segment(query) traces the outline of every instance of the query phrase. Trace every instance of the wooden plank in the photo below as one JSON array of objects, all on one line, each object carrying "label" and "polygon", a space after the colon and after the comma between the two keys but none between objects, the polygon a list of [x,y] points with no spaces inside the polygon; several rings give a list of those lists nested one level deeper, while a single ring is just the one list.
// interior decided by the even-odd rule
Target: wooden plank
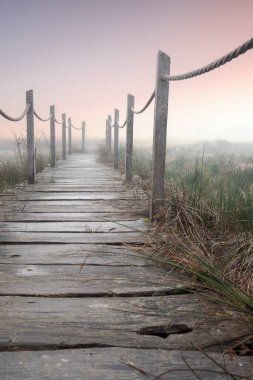
[{"label": "wooden plank", "polygon": [[[4,352],[0,353],[0,376],[2,380],[28,380],[41,379],[60,380],[64,379],[85,380],[101,380],[105,379],[116,380],[143,380],[146,378],[154,378],[166,380],[196,380],[195,371],[202,380],[229,380],[228,374],[222,374],[221,368],[226,368],[227,372],[233,374],[234,378],[238,375],[242,378],[250,375],[252,371],[252,366],[251,359],[246,357],[235,357],[214,353],[210,354],[210,358],[206,357],[203,353],[191,351],[184,352],[175,350],[171,351],[166,350],[117,348],[106,347],[108,348],[68,349],[55,351],[25,352]],[[161,373],[166,373],[160,377]]]},{"label": "wooden plank", "polygon": [[[75,192],[74,194],[64,193],[58,192],[60,193],[42,193],[30,192],[32,193],[20,194],[18,198],[19,201],[24,201],[49,200],[47,201],[54,200],[111,200],[116,199],[121,200],[128,199],[131,195],[126,193],[120,192],[79,192],[81,193]],[[6,195],[5,200],[11,199],[11,197]]]},{"label": "wooden plank", "polygon": [[[21,202],[12,204],[11,202],[5,202],[6,209],[1,211],[1,218],[5,219],[5,215],[8,215],[9,211],[14,212],[26,213],[24,212],[33,213],[46,213],[49,211],[55,213],[75,213],[79,212],[84,213],[93,213],[97,214],[104,213],[122,213],[122,209],[123,210],[128,213],[130,206],[127,210],[122,204],[120,208],[118,203],[114,206],[105,202],[94,203],[93,201],[73,201],[69,202],[65,201],[61,201],[43,202],[38,201],[36,202]],[[48,205],[51,207],[46,207]],[[115,202],[112,203],[115,204]]]},{"label": "wooden plank", "polygon": [[[39,200],[35,201],[29,200],[18,201],[14,199],[13,200],[9,199],[9,200],[5,199],[0,203],[3,209],[9,210],[13,207],[15,209],[26,207],[43,206],[50,205],[50,212],[51,210],[51,206],[62,206],[61,209],[62,213],[67,208],[77,205],[78,206],[84,206],[86,207],[93,206],[97,212],[102,209],[108,206],[112,209],[114,208],[114,210],[126,208],[126,203],[129,210],[129,205],[131,204],[131,200],[125,200],[125,204],[122,199],[110,199],[104,200],[100,199],[94,200],[96,199],[90,200],[91,199],[83,200],[70,200],[72,199],[66,200]],[[44,212],[47,210],[44,206]],[[140,199],[140,203],[143,203]]]},{"label": "wooden plank", "polygon": [[[180,296],[132,297],[125,298],[121,297],[56,298],[44,297],[0,297],[1,310],[4,310],[4,318],[0,319],[0,349],[30,348],[39,349],[69,347],[97,347],[102,346],[135,348],[164,349],[170,350],[183,348],[190,350],[195,349],[193,345],[205,349],[213,346],[217,352],[223,352],[233,341],[249,334],[253,327],[248,324],[243,324],[236,320],[228,322],[224,316],[216,317],[212,310],[205,309],[203,303],[191,295]],[[167,339],[159,336],[138,334],[144,327],[159,326],[167,326],[168,334]],[[187,332],[176,325],[183,325],[188,328]]]},{"label": "wooden plank", "polygon": [[5,232],[0,235],[0,243],[22,243],[20,244],[29,243],[51,243],[68,244],[73,243],[92,244],[96,243],[105,244],[113,244],[136,243],[142,243],[144,242],[142,234],[137,232],[99,233],[101,232],[93,233],[66,233],[56,232],[50,233],[36,232],[32,233],[20,232]]},{"label": "wooden plank", "polygon": [[40,221],[49,221],[47,222],[62,221],[68,222],[75,221],[80,221],[85,222],[102,220],[113,221],[119,221],[138,220],[140,216],[137,216],[133,213],[126,213],[124,212],[122,216],[122,210],[117,212],[106,213],[100,212],[88,212],[90,213],[82,212],[65,212],[47,212],[44,210],[46,212],[27,212],[17,213],[7,212],[4,214],[0,214],[0,221],[10,221],[14,222],[23,221],[31,222]]},{"label": "wooden plank", "polygon": [[40,264],[67,264],[82,265],[85,261],[85,266],[90,265],[110,265],[123,266],[134,265],[145,266],[150,264],[145,261],[146,258],[141,256],[139,253],[126,247],[118,246],[95,244],[97,245],[69,244],[64,245],[60,244],[56,245],[52,244],[21,244],[23,245],[13,244],[10,245],[6,244],[4,245],[0,245],[0,263],[3,264],[33,265]]},{"label": "wooden plank", "polygon": [[114,233],[121,232],[145,231],[147,227],[142,219],[137,220],[133,221],[122,221],[120,220],[116,222],[112,221],[108,222],[98,218],[97,221],[79,222],[74,221],[74,222],[41,222],[0,222],[0,233],[11,232],[59,232],[76,232],[85,233],[110,232]]},{"label": "wooden plank", "polygon": [[107,185],[100,186],[102,185],[82,186],[76,186],[70,185],[58,184],[52,185],[48,184],[43,186],[44,185],[37,186],[33,188],[28,188],[26,189],[26,193],[31,193],[35,191],[38,193],[44,192],[49,193],[64,193],[68,192],[75,193],[98,192],[125,192],[123,188],[119,186],[115,185]]},{"label": "wooden plank", "polygon": [[[0,264],[1,281],[1,286],[0,295],[26,295],[34,296],[39,295],[43,296],[52,295],[70,295],[75,296],[76,294],[84,296],[106,296],[130,294],[134,295],[156,293],[160,292],[173,293],[178,292],[179,289],[183,289],[185,285],[179,282],[174,278],[164,281],[164,277],[167,272],[158,268],[141,266],[99,266],[95,265],[85,266],[85,260],[90,254],[86,251],[81,265],[54,265],[50,264],[40,265],[24,265],[14,264],[10,265]],[[34,247],[34,255],[36,255],[36,247]]]}]

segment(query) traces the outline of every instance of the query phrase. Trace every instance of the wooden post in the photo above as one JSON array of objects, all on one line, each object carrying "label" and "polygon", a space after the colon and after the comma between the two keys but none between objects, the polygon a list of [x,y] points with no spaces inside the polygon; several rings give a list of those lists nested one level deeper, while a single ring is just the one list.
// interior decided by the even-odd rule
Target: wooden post
[{"label": "wooden post", "polygon": [[170,57],[159,50],[157,58],[156,81],[155,96],[154,119],[153,142],[153,160],[152,171],[151,194],[151,198],[150,217],[153,222],[155,215],[159,212],[164,196],[164,183],[165,169],[166,147],[167,124],[168,106],[169,83],[167,80],[163,80],[163,75],[170,75]]},{"label": "wooden post", "polygon": [[132,171],[132,165],[133,145],[133,131],[134,113],[132,112],[132,108],[134,108],[134,96],[129,94],[128,93],[127,100],[127,114],[126,135],[126,141],[125,172],[125,178],[126,182],[130,182],[132,179],[133,172]]},{"label": "wooden post", "polygon": [[55,167],[56,163],[56,156],[55,137],[55,106],[53,105],[51,106],[50,107],[50,146],[50,159],[51,167]]},{"label": "wooden post", "polygon": [[112,130],[111,125],[111,115],[108,115],[108,122],[107,126],[108,125],[107,129],[108,137],[108,151],[110,152],[112,148],[112,135],[111,128]]},{"label": "wooden post", "polygon": [[108,121],[106,118],[105,133],[105,143],[106,149],[108,152]]},{"label": "wooden post", "polygon": [[85,127],[86,123],[84,122],[82,122],[82,153],[85,153]]},{"label": "wooden post", "polygon": [[72,152],[72,136],[71,131],[72,133],[71,128],[72,128],[71,125],[71,118],[68,118],[68,134],[69,142],[68,140],[69,144],[69,153],[71,156]]},{"label": "wooden post", "polygon": [[62,114],[62,156],[63,160],[66,160],[66,114],[64,114],[66,113]]},{"label": "wooden post", "polygon": [[119,110],[117,109],[115,109],[114,120],[114,168],[117,169],[118,169],[119,165],[119,129],[118,125],[119,115]]},{"label": "wooden post", "polygon": [[26,116],[27,120],[27,180],[29,184],[34,184],[36,181],[36,165],[35,148],[34,127],[34,113],[33,94],[33,90],[30,90],[26,92],[26,104],[30,103],[30,107],[28,111]]}]

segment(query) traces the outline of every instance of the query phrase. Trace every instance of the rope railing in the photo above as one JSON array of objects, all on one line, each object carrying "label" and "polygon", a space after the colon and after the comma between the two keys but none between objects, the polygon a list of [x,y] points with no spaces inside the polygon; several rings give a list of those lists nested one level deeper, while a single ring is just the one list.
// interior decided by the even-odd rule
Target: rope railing
[{"label": "rope railing", "polygon": [[81,130],[82,128],[83,127],[78,128],[76,127],[72,124],[71,123],[71,127],[77,130]]},{"label": "rope railing", "polygon": [[50,120],[52,116],[51,115],[47,118],[43,118],[39,116],[35,110],[34,109],[34,114],[36,117],[38,119],[43,122],[46,122]]},{"label": "rope railing", "polygon": [[0,115],[4,117],[6,119],[10,121],[17,122],[17,121],[21,121],[27,114],[30,108],[31,104],[29,102],[26,106],[26,107],[22,114],[18,117],[12,117],[10,116],[0,109]]},{"label": "rope railing", "polygon": [[[115,110],[115,125],[111,125],[111,119],[110,114],[106,122],[106,149],[111,152],[111,128],[116,126],[121,127],[126,126],[125,173],[125,178],[126,182],[131,181],[133,176],[133,130],[134,114],[140,114],[144,112],[155,98],[154,117],[153,142],[152,176],[151,185],[150,219],[154,220],[155,215],[159,213],[164,197],[165,166],[166,154],[167,121],[168,117],[168,106],[169,82],[183,80],[195,77],[209,72],[222,66],[243,54],[253,48],[253,37],[229,53],[205,66],[196,70],[177,75],[170,75],[170,57],[162,51],[158,51],[156,71],[156,82],[155,89],[143,108],[139,110],[135,110],[134,105],[134,97],[128,93],[127,104],[127,117],[125,123],[121,126],[119,126],[118,117],[118,110]],[[114,148],[113,152],[114,164],[114,168],[118,168],[118,159],[119,155],[118,148],[118,128],[114,128]]]},{"label": "rope railing", "polygon": [[56,124],[62,125],[62,122],[57,121],[56,117],[55,119],[55,123],[58,123]]},{"label": "rope railing", "polygon": [[145,105],[141,110],[137,111],[132,107],[131,109],[133,113],[138,114],[140,114],[144,112],[148,107],[151,103],[155,97],[155,89]]},{"label": "rope railing", "polygon": [[163,76],[163,79],[169,81],[176,81],[188,79],[204,74],[218,68],[223,65],[227,63],[241,55],[245,53],[249,50],[253,48],[253,38],[252,38],[232,51],[224,56],[218,59],[203,67],[183,74],[175,75],[167,75]]},{"label": "rope railing", "polygon": [[[30,185],[36,183],[36,151],[35,132],[34,119],[36,118],[42,122],[46,122],[50,121],[50,142],[46,139],[50,148],[50,162],[52,167],[54,167],[56,163],[56,138],[55,123],[62,125],[62,131],[61,135],[62,139],[62,157],[65,161],[66,157],[66,128],[69,128],[66,125],[66,114],[62,114],[62,122],[58,121],[55,116],[55,106],[53,105],[50,106],[49,118],[43,118],[35,111],[34,107],[33,94],[33,90],[28,90],[30,91],[26,91],[26,105],[25,109],[21,115],[17,117],[13,117],[9,115],[0,109],[0,115],[6,119],[13,122],[22,121],[26,116],[26,121],[27,129],[26,127],[27,165],[27,181]],[[82,122],[82,127],[78,128],[73,126],[70,121],[70,126],[69,130],[71,131],[71,126],[77,130],[82,130],[82,152],[85,153],[85,122]],[[70,133],[69,145],[71,150],[71,135]]]},{"label": "rope railing", "polygon": [[[124,128],[126,126],[127,120],[125,120],[125,122],[121,125],[119,125],[119,121],[117,120],[116,120],[118,128]],[[115,124],[112,125],[111,123],[108,123],[109,127],[114,128],[115,126]]]},{"label": "rope railing", "polygon": [[119,121],[117,118],[116,120],[118,128],[124,128],[126,125],[127,121],[126,119],[122,125],[121,124],[120,126]]}]

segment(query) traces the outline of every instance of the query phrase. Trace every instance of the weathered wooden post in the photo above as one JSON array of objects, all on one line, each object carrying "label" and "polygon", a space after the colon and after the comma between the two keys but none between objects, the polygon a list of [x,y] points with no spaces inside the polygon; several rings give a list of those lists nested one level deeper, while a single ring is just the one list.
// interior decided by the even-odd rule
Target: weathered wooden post
[{"label": "weathered wooden post", "polygon": [[27,122],[27,180],[29,184],[34,184],[36,181],[36,165],[35,148],[34,127],[34,113],[33,94],[33,90],[30,90],[26,92],[26,105],[30,104],[30,106],[26,116]]},{"label": "weathered wooden post", "polygon": [[167,124],[168,106],[169,82],[162,77],[170,74],[170,57],[159,50],[157,58],[156,83],[155,94],[154,120],[153,141],[153,159],[152,172],[151,195],[150,217],[153,222],[155,215],[159,212],[164,196],[164,183],[165,169],[166,147]]},{"label": "weathered wooden post", "polygon": [[128,94],[127,99],[127,111],[126,132],[126,143],[125,164],[125,178],[126,182],[130,182],[132,179],[132,174],[133,176],[132,169],[132,165],[133,145],[133,131],[134,113],[132,112],[132,108],[134,108],[134,96],[130,94]]},{"label": "weathered wooden post", "polygon": [[109,143],[108,145],[108,121],[106,118],[105,133],[105,145],[107,152],[109,148],[108,147]]},{"label": "weathered wooden post", "polygon": [[62,156],[63,160],[66,160],[66,114],[64,114],[66,113],[62,114]]},{"label": "weathered wooden post", "polygon": [[72,153],[72,136],[71,131],[72,133],[71,128],[72,128],[71,125],[71,118],[68,118],[68,132],[69,152],[70,156]]},{"label": "weathered wooden post", "polygon": [[117,169],[118,169],[119,165],[119,128],[118,124],[119,116],[119,110],[117,109],[115,109],[114,118],[114,168]]},{"label": "weathered wooden post", "polygon": [[108,141],[108,151],[111,152],[112,146],[112,135],[111,128],[112,130],[111,125],[111,115],[108,115],[108,119],[107,120],[108,124],[107,125]]},{"label": "weathered wooden post", "polygon": [[50,161],[51,167],[55,167],[56,163],[56,156],[55,137],[55,106],[53,105],[51,106],[50,107]]},{"label": "weathered wooden post", "polygon": [[85,153],[85,127],[86,123],[84,122],[82,122],[82,153]]}]

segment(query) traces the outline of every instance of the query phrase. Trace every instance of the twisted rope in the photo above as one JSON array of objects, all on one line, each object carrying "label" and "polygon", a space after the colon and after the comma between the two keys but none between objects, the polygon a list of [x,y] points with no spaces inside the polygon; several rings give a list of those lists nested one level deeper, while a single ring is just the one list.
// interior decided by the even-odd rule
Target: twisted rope
[{"label": "twisted rope", "polygon": [[60,125],[62,125],[62,122],[58,122],[56,118],[55,117],[55,122]]},{"label": "twisted rope", "polygon": [[34,109],[34,114],[40,121],[45,122],[49,121],[51,119],[51,115],[47,118],[46,119],[42,118],[37,114],[35,110]]},{"label": "twisted rope", "polygon": [[119,125],[119,121],[117,118],[116,122],[119,128],[124,128],[126,125],[127,120],[126,119],[122,126]]},{"label": "twisted rope", "polygon": [[24,111],[21,116],[17,117],[12,117],[8,115],[3,111],[0,108],[0,115],[4,117],[6,119],[10,121],[16,121],[14,122],[22,120],[27,114],[30,108],[31,104],[29,102],[26,106],[25,110]]},{"label": "twisted rope", "polygon": [[149,99],[145,105],[142,109],[138,111],[134,110],[134,108],[131,108],[132,112],[136,114],[140,114],[144,112],[148,107],[151,103],[152,101],[155,97],[155,89]]},{"label": "twisted rope", "polygon": [[249,50],[253,48],[253,38],[251,38],[251,39],[247,41],[242,45],[237,48],[226,55],[219,59],[214,61],[206,66],[196,70],[182,74],[176,75],[165,75],[162,79],[169,81],[174,81],[183,80],[195,77],[203,74],[218,68],[223,65],[227,63],[241,55],[245,53]]},{"label": "twisted rope", "polygon": [[77,130],[81,130],[82,128],[83,127],[78,128],[71,124],[71,127]]}]

